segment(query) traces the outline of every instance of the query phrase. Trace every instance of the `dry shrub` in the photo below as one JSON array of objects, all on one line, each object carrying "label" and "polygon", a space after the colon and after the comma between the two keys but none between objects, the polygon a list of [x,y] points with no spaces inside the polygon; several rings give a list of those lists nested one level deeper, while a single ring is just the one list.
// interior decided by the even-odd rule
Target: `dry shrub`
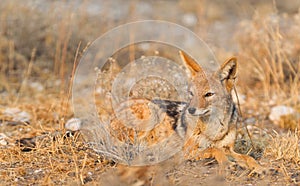
[{"label": "dry shrub", "polygon": [[280,117],[279,125],[281,128],[288,129],[292,131],[295,131],[296,129],[300,129],[300,115],[294,114],[290,114],[288,115],[284,115]]},{"label": "dry shrub", "polygon": [[288,98],[290,102],[300,102],[298,97],[300,88],[299,76],[300,68],[300,61],[299,57],[300,47],[300,13],[293,16],[281,15],[275,13],[267,16],[262,16],[258,14],[254,15],[253,19],[241,22],[237,37],[239,43],[241,64],[240,69],[243,75],[242,80],[247,83],[250,84],[251,88],[256,87],[255,91],[263,90],[263,93],[266,99],[276,96],[277,100],[281,101]]},{"label": "dry shrub", "polygon": [[266,149],[266,155],[267,155],[273,159],[273,161],[283,160],[284,161],[288,163],[292,163],[298,166],[299,168],[300,164],[300,146],[299,148],[300,140],[300,131],[295,131],[297,132],[290,132],[283,134],[279,134],[277,133],[273,136],[269,146]]},{"label": "dry shrub", "polygon": [[[52,78],[59,78],[62,84],[66,83],[72,68],[77,47],[79,46],[80,55],[84,48],[104,32],[108,27],[106,22],[105,15],[92,15],[88,14],[84,2],[79,4],[73,3],[69,3],[64,6],[59,6],[59,2],[45,2],[42,4],[32,1],[26,2],[22,2],[15,0],[4,0],[0,5],[0,84],[0,91],[7,91],[19,89],[23,79],[29,77],[42,82],[47,79]],[[26,73],[31,65],[30,74]]]},{"label": "dry shrub", "polygon": [[83,142],[79,134],[75,134],[73,137],[66,134],[63,135],[59,132],[47,133],[49,132],[44,132],[44,134],[33,138],[22,138],[17,141],[16,145],[12,145],[8,148],[1,147],[0,150],[1,154],[0,159],[1,159],[0,172],[1,178],[0,185],[9,185],[13,184],[20,185],[24,184],[55,185],[78,185],[90,182],[95,179],[99,179],[97,175],[104,171],[109,162],[99,157],[95,152],[90,150]]}]

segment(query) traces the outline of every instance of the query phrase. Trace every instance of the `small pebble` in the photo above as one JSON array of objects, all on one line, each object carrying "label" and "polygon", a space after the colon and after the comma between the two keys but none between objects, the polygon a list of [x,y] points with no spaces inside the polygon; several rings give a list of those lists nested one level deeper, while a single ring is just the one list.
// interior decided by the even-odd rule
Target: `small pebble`
[{"label": "small pebble", "polygon": [[5,146],[8,145],[7,138],[8,138],[4,133],[0,133],[0,144],[1,146]]},{"label": "small pebble", "polygon": [[271,108],[271,111],[269,115],[269,119],[275,123],[278,123],[280,120],[281,116],[283,116],[293,114],[295,113],[295,110],[292,108],[287,106],[281,105],[277,106],[275,106]]},{"label": "small pebble", "polygon": [[33,82],[29,83],[29,86],[39,92],[43,91],[44,90],[44,86],[39,82]]},{"label": "small pebble", "polygon": [[25,111],[23,111],[18,108],[6,108],[3,113],[5,116],[12,117],[12,120],[16,122],[29,122],[31,118],[31,115]]},{"label": "small pebble", "polygon": [[76,131],[80,130],[81,125],[82,121],[78,118],[72,118],[68,120],[65,125],[65,129],[69,130],[70,131]]},{"label": "small pebble", "polygon": [[34,171],[35,174],[39,173],[43,171],[43,169],[38,169]]},{"label": "small pebble", "polygon": [[188,14],[184,14],[182,18],[183,25],[184,24],[187,26],[191,27],[196,26],[196,25],[198,21],[198,20],[195,14],[191,13],[186,13]]}]

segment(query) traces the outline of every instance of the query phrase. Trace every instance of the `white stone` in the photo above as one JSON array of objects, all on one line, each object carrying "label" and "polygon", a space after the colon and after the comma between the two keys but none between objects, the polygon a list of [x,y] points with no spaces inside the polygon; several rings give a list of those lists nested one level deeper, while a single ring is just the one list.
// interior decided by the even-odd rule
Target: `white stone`
[{"label": "white stone", "polygon": [[6,116],[12,117],[13,119],[13,121],[28,122],[30,121],[31,117],[31,115],[25,111],[23,111],[18,108],[6,108],[3,113]]},{"label": "white stone", "polygon": [[81,125],[82,121],[78,118],[72,118],[68,120],[65,125],[65,129],[69,130],[70,131],[76,131],[80,130]]},{"label": "white stone", "polygon": [[35,174],[39,173],[43,171],[43,169],[38,169],[34,171]]},{"label": "white stone", "polygon": [[24,111],[21,111],[21,112],[14,116],[14,120],[17,121],[25,122],[29,122],[31,117],[30,114]]},{"label": "white stone", "polygon": [[22,111],[18,108],[6,108],[3,113],[4,115],[8,116],[12,116],[17,113]]},{"label": "white stone", "polygon": [[0,133],[0,144],[1,146],[5,146],[8,145],[7,138],[8,138],[4,133]]},{"label": "white stone", "polygon": [[34,89],[40,92],[44,90],[44,86],[39,82],[33,82],[29,83],[29,86]]},{"label": "white stone", "polygon": [[292,108],[287,106],[281,105],[277,106],[275,106],[271,108],[271,111],[269,115],[269,119],[275,123],[278,123],[280,121],[280,117],[283,116],[293,114],[295,113],[295,110]]},{"label": "white stone", "polygon": [[186,13],[188,14],[184,14],[182,18],[183,25],[184,24],[187,26],[191,27],[196,26],[198,20],[195,14],[191,13]]}]

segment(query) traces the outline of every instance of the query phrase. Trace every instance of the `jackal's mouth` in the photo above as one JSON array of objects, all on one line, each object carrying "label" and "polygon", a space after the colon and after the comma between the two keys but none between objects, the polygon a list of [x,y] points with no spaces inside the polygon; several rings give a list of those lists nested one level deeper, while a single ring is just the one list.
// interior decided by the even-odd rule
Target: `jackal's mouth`
[{"label": "jackal's mouth", "polygon": [[209,115],[210,111],[210,109],[206,108],[201,108],[191,107],[187,109],[189,114],[190,114],[194,116],[204,117]]}]

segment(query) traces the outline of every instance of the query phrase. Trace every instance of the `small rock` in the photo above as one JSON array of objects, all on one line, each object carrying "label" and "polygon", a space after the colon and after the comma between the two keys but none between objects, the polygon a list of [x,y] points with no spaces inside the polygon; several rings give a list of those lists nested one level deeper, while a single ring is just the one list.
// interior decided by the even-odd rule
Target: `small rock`
[{"label": "small rock", "polygon": [[251,125],[248,125],[246,126],[249,131],[253,131],[252,130],[254,127]]},{"label": "small rock", "polygon": [[32,138],[23,138],[16,140],[16,144],[20,147],[22,152],[29,152],[35,149],[36,149],[36,139],[38,138],[34,137]]},{"label": "small rock", "polygon": [[5,139],[0,139],[0,144],[1,146],[5,146],[9,144],[8,143]]},{"label": "small rock", "polygon": [[256,118],[252,117],[248,118],[244,121],[246,124],[255,124],[256,122]]},{"label": "small rock", "polygon": [[105,93],[106,90],[101,87],[97,87],[95,92],[98,94],[102,94]]},{"label": "small rock", "polygon": [[5,116],[12,117],[12,120],[16,122],[24,122],[29,123],[29,122],[31,118],[30,114],[25,111],[23,111],[18,108],[6,108],[3,113]]},{"label": "small rock", "polygon": [[40,92],[44,90],[44,86],[39,82],[33,82],[29,83],[29,85],[32,89],[36,89],[35,90]]},{"label": "small rock", "polygon": [[22,111],[18,108],[6,108],[3,113],[3,114],[7,116],[11,116],[17,113],[21,112]]},{"label": "small rock", "polygon": [[8,138],[4,133],[0,133],[0,145],[3,146],[9,145],[8,144],[7,140]]},{"label": "small rock", "polygon": [[195,14],[191,13],[187,13],[183,15],[182,20],[183,24],[185,24],[187,26],[192,27],[196,26],[196,25],[198,21],[198,20]]},{"label": "small rock", "polygon": [[277,106],[275,106],[271,108],[271,111],[269,115],[269,119],[275,123],[278,124],[280,120],[281,117],[286,115],[290,115],[295,113],[295,110],[292,108],[287,106],[281,105]]},{"label": "small rock", "polygon": [[81,125],[82,121],[78,118],[72,118],[70,119],[66,122],[65,127],[66,129],[72,131],[76,131],[80,130]]},{"label": "small rock", "polygon": [[44,171],[42,170],[44,169],[38,169],[33,172],[36,174],[37,174]]}]

